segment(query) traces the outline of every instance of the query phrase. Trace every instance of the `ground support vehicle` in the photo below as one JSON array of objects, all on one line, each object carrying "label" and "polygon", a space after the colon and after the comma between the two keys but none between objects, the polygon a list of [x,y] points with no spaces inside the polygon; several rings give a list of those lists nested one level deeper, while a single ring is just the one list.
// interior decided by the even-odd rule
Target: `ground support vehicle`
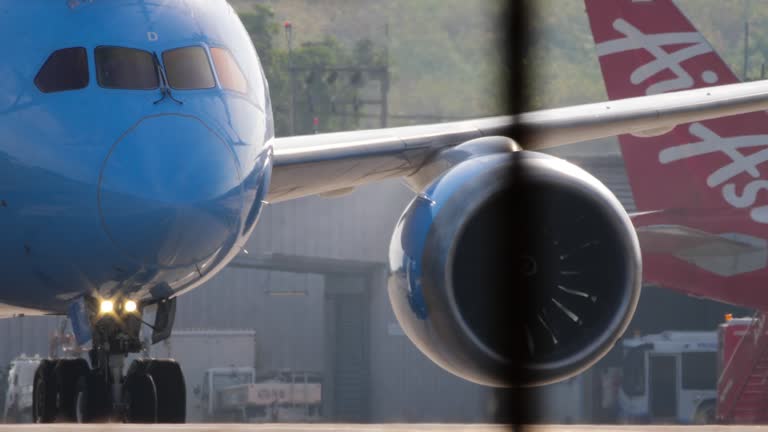
[{"label": "ground support vehicle", "polygon": [[201,398],[205,406],[205,416],[207,421],[222,422],[309,422],[321,420],[322,392],[321,376],[317,373],[290,371],[280,371],[258,377],[254,368],[212,368],[205,372]]},{"label": "ground support vehicle", "polygon": [[674,331],[666,331],[659,334],[647,335],[623,339],[624,360],[619,397],[620,419],[633,423],[671,422],[687,424],[694,423],[707,423],[713,421],[717,392],[717,361],[719,348],[716,332]]},{"label": "ground support vehicle", "polygon": [[754,424],[768,423],[768,338],[765,314],[759,314],[751,318],[728,319],[719,326],[720,358],[721,371],[719,376],[716,415],[717,421],[725,423]]},{"label": "ground support vehicle", "polygon": [[[222,329],[218,330],[210,329],[180,329],[174,331],[168,340],[152,346],[148,353],[151,358],[173,358],[180,364],[184,375],[187,379],[188,389],[186,396],[186,410],[188,422],[198,422],[206,420],[207,401],[201,400],[202,392],[205,383],[200,381],[208,370],[215,368],[222,368],[230,371],[242,368],[251,371],[258,367],[256,331],[252,330]],[[237,383],[252,382],[252,380],[240,381],[228,381],[230,385]]]},{"label": "ground support vehicle", "polygon": [[6,423],[28,423],[32,421],[33,383],[35,373],[42,359],[38,355],[30,357],[23,354],[10,362],[3,418]]}]

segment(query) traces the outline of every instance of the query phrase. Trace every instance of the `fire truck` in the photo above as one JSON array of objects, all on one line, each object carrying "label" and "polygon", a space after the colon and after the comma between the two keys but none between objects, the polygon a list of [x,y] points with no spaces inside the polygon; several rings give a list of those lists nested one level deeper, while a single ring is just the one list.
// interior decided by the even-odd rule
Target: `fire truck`
[{"label": "fire truck", "polygon": [[719,422],[735,424],[768,424],[768,332],[765,314],[759,314],[752,318],[731,319],[728,315],[725,323],[721,324],[718,331],[720,348],[720,369],[717,392],[716,417]]},{"label": "fire truck", "polygon": [[768,424],[768,329],[765,315],[735,319],[726,314],[725,322],[719,325],[717,331],[703,332],[669,331],[658,334],[626,338],[622,343],[624,359],[619,397],[620,417],[627,422],[651,422],[757,424]]}]

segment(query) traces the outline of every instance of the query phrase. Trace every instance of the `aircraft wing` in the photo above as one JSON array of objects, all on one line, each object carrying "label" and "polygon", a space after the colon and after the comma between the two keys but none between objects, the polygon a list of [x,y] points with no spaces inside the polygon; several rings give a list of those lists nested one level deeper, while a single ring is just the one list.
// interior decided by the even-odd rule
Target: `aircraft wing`
[{"label": "aircraft wing", "polygon": [[312,195],[332,196],[350,191],[357,186],[378,180],[415,174],[437,152],[475,138],[498,135],[509,136],[527,150],[536,150],[627,133],[643,136],[662,135],[680,124],[768,109],[768,80],[765,80],[626,99],[533,112],[516,115],[428,125],[278,138],[274,139],[274,167],[272,181],[267,201],[276,202]]}]

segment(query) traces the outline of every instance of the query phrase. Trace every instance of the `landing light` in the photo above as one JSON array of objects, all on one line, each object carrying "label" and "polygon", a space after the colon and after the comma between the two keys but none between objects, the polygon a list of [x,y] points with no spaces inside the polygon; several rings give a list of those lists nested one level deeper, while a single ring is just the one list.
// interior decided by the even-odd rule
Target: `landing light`
[{"label": "landing light", "polygon": [[128,313],[132,313],[136,311],[137,309],[137,304],[135,301],[131,300],[127,300],[124,304],[124,311]]},{"label": "landing light", "polygon": [[102,300],[100,304],[100,313],[105,314],[113,312],[114,308],[114,304],[112,301],[108,300]]}]

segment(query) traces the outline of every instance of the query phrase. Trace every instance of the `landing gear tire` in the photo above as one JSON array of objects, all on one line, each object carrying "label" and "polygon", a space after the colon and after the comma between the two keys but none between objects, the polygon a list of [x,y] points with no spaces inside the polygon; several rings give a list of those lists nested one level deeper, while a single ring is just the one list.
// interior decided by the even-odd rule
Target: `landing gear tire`
[{"label": "landing gear tire", "polygon": [[154,380],[151,375],[147,374],[146,367],[149,362],[137,360],[133,363],[126,376],[123,399],[126,405],[126,422],[131,423],[157,423],[158,403],[157,392]]},{"label": "landing gear tire", "polygon": [[103,376],[101,376],[91,371],[80,377],[77,382],[74,400],[74,416],[73,420],[79,423],[90,423],[105,422],[109,420],[111,409],[111,400],[106,382]]},{"label": "landing gear tire", "polygon": [[179,364],[171,360],[152,360],[146,372],[153,377],[157,391],[158,409],[158,423],[184,423],[186,416],[186,390],[184,376]]},{"label": "landing gear tire", "polygon": [[34,375],[33,388],[33,421],[36,423],[51,423],[56,419],[57,409],[57,392],[54,372],[55,362],[48,360],[42,360],[39,365]]},{"label": "landing gear tire", "polygon": [[186,389],[183,374],[179,365],[171,360],[135,360],[126,375],[125,397],[127,407],[126,420],[132,423],[184,423],[186,415]]},{"label": "landing gear tire", "polygon": [[701,425],[710,424],[715,424],[717,420],[716,419],[716,402],[709,400],[700,403],[700,404],[696,409],[693,420],[693,424]]},{"label": "landing gear tire", "polygon": [[76,412],[75,405],[78,381],[81,377],[85,376],[89,373],[90,369],[87,362],[83,359],[63,359],[55,362],[54,375],[56,380],[57,409],[56,421],[73,422],[76,420]]}]

